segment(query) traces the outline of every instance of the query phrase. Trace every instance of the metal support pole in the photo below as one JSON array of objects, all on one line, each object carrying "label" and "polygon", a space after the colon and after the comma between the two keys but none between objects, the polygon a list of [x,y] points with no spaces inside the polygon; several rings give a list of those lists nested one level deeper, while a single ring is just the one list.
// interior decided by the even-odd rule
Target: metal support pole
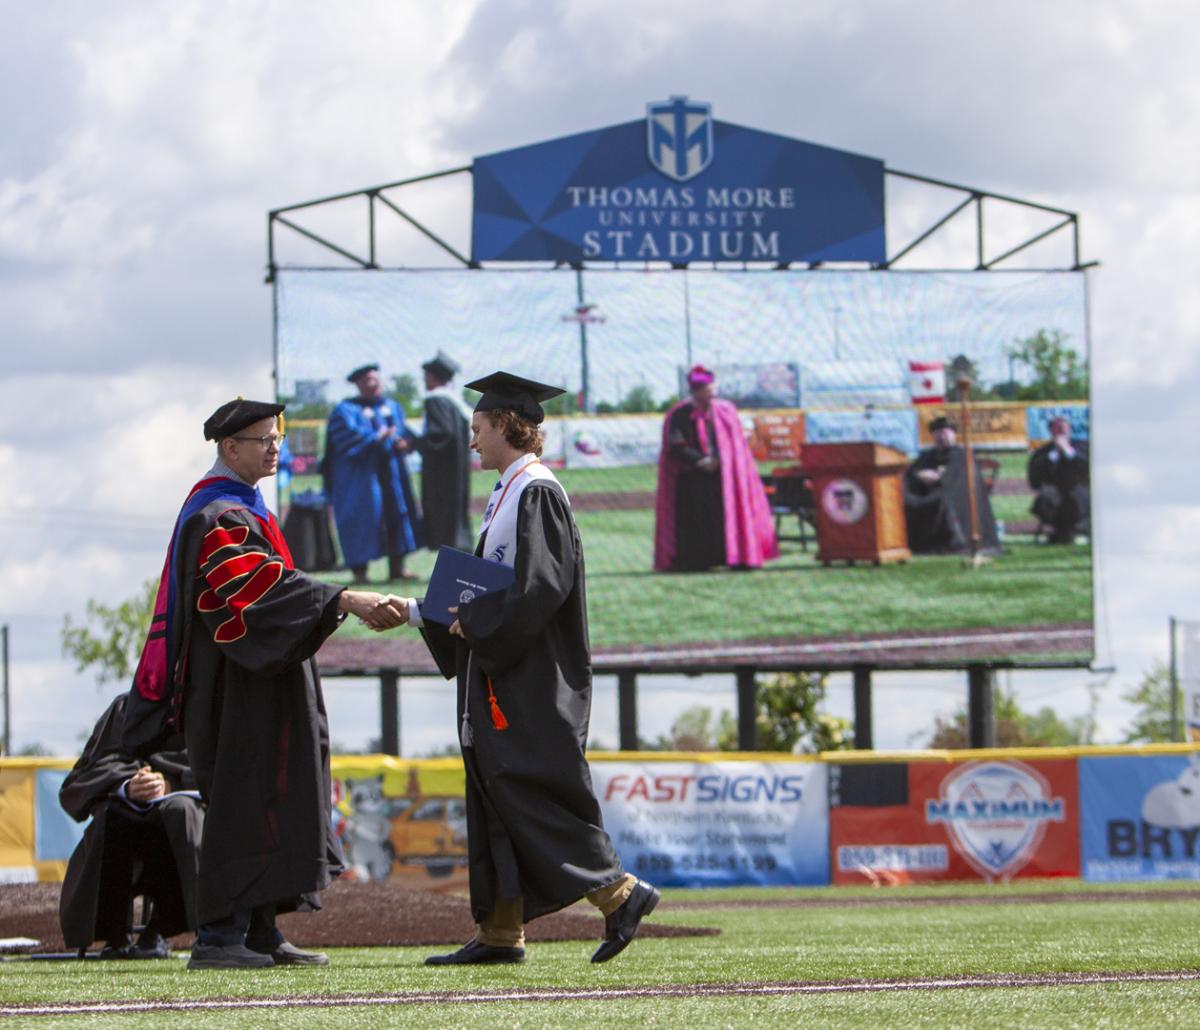
[{"label": "metal support pole", "polygon": [[399,672],[393,668],[380,671],[381,703],[381,752],[389,755],[400,756]]},{"label": "metal support pole", "polygon": [[[590,412],[591,402],[589,390],[589,371],[586,320],[581,317],[579,321],[581,364],[580,410],[585,413]],[[577,286],[577,301],[580,308],[584,306],[584,289],[582,268],[577,268],[576,272]]]},{"label": "metal support pole", "polygon": [[752,751],[757,749],[756,719],[756,690],[755,669],[748,667],[740,667],[735,670],[737,691],[738,750]]},{"label": "metal support pole", "polygon": [[994,702],[994,669],[983,665],[969,665],[968,670],[968,729],[969,733],[968,748],[990,748],[996,746],[996,732]]},{"label": "metal support pole", "polygon": [[688,271],[686,265],[682,272],[683,280],[684,313],[685,321],[686,366],[689,370],[693,367],[692,340],[690,313],[690,295],[688,277]]},{"label": "metal support pole", "polygon": [[1173,614],[1170,618],[1171,638],[1171,741],[1176,741],[1180,736],[1180,667],[1175,647],[1175,631],[1176,619]]},{"label": "metal support pole", "polygon": [[871,667],[866,666],[856,666],[853,671],[854,713],[854,738],[855,748],[859,750],[873,749],[872,702]]},{"label": "metal support pole", "polygon": [[3,703],[4,729],[2,754],[6,757],[11,756],[11,722],[10,699],[9,654],[9,627],[6,623],[0,629],[0,665],[2,667]]},{"label": "metal support pole", "polygon": [[621,751],[635,751],[639,749],[637,722],[637,673],[632,670],[621,670],[618,674],[618,702],[619,746]]}]

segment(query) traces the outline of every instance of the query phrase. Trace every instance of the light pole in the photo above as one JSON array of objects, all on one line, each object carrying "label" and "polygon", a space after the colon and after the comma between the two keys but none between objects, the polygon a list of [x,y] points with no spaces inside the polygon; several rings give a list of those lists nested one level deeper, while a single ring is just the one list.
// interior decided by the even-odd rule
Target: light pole
[{"label": "light pole", "polygon": [[563,322],[575,322],[579,324],[580,339],[581,373],[580,408],[585,413],[590,412],[591,405],[589,385],[589,376],[587,323],[602,323],[606,321],[605,317],[596,312],[596,305],[584,302],[582,270],[577,270],[577,305],[571,313],[561,316]]}]

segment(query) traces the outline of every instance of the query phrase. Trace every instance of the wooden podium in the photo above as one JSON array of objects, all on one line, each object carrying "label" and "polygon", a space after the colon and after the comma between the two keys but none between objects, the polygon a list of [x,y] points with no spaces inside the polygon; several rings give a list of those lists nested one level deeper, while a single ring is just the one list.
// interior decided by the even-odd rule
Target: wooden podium
[{"label": "wooden podium", "polygon": [[801,449],[803,472],[811,478],[817,518],[818,560],[827,565],[836,560],[882,562],[905,561],[912,556],[908,546],[903,494],[903,475],[909,461],[902,452],[877,443],[858,442],[827,444],[804,444]]}]

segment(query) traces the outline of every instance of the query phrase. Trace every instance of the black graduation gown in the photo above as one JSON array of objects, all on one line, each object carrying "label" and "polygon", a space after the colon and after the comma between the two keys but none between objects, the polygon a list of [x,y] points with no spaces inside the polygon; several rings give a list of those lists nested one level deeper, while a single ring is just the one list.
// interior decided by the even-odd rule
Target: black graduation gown
[{"label": "black graduation gown", "polygon": [[67,947],[86,948],[96,940],[114,940],[129,929],[129,906],[131,898],[142,893],[154,899],[154,925],[168,937],[196,927],[195,899],[199,850],[204,814],[201,804],[189,796],[171,797],[143,812],[133,808],[116,796],[116,791],[145,764],[166,777],[169,790],[196,789],[185,751],[163,751],[139,760],[123,747],[120,734],[128,695],[118,696],[98,721],[80,757],[60,788],[60,805],[79,823],[91,816],[91,822],[70,858],[60,895],[59,920]]},{"label": "black graduation gown", "polygon": [[[328,722],[314,654],[338,624],[337,597],[342,588],[323,583],[286,566],[252,513],[242,508],[222,512],[228,502],[216,502],[184,527],[180,551],[196,554],[194,533],[205,535],[198,557],[201,578],[195,582],[194,612],[187,631],[188,650],[184,694],[184,730],[193,770],[208,808],[200,854],[197,915],[203,925],[239,911],[273,903],[279,911],[320,907],[315,894],[343,869],[343,857],[332,830]],[[239,560],[254,569],[246,575],[222,582]],[[215,552],[210,542],[230,541]]]},{"label": "black graduation gown", "polygon": [[[689,403],[677,409],[671,416],[668,428],[668,445],[672,456],[681,462],[676,483],[675,514],[675,533],[676,549],[673,569],[680,571],[696,571],[725,565],[727,560],[722,485],[720,469],[706,471],[697,467],[704,455],[692,415],[693,405]],[[708,432],[709,452],[720,459],[716,433],[710,417]]]},{"label": "black graduation gown", "polygon": [[[625,873],[603,823],[584,754],[592,699],[582,544],[560,485],[536,479],[519,496],[515,582],[501,595],[488,595],[462,607],[459,616],[467,640],[451,637],[444,626],[427,621],[421,631],[446,678],[457,676],[459,721],[468,711],[474,744],[464,747],[471,907],[477,922],[494,909],[496,898],[523,899],[525,921],[572,904],[591,891],[619,880]],[[488,695],[488,678],[509,728],[494,728]]]},{"label": "black graduation gown", "polygon": [[1071,442],[1075,453],[1069,459],[1052,441],[1035,450],[1030,458],[1027,471],[1029,485],[1037,493],[1030,510],[1042,522],[1053,527],[1052,541],[1057,542],[1070,542],[1076,533],[1090,532],[1090,498],[1088,445],[1084,442]]},{"label": "black graduation gown", "polygon": [[[969,553],[971,546],[971,537],[967,469],[964,448],[958,445],[949,448],[933,447],[922,450],[906,472],[904,483],[904,500],[910,550],[914,553]],[[998,553],[1000,549],[989,495],[983,484],[982,475],[976,462],[976,502],[981,553]],[[916,475],[921,469],[945,468],[943,478],[936,484],[925,483]]]},{"label": "black graduation gown", "polygon": [[425,546],[432,550],[444,545],[468,551],[472,544],[469,518],[470,426],[463,414],[450,399],[434,395],[425,400],[426,427],[424,435],[411,437],[413,445],[422,457],[421,488]]}]

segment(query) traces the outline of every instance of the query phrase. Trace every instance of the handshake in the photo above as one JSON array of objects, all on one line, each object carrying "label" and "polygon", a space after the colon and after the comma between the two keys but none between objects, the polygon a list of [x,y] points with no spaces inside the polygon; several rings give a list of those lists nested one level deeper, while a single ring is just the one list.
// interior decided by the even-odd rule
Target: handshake
[{"label": "handshake", "polygon": [[338,599],[338,609],[356,616],[367,626],[377,632],[402,626],[409,621],[409,599],[390,594],[386,595],[368,591],[343,590]]}]

